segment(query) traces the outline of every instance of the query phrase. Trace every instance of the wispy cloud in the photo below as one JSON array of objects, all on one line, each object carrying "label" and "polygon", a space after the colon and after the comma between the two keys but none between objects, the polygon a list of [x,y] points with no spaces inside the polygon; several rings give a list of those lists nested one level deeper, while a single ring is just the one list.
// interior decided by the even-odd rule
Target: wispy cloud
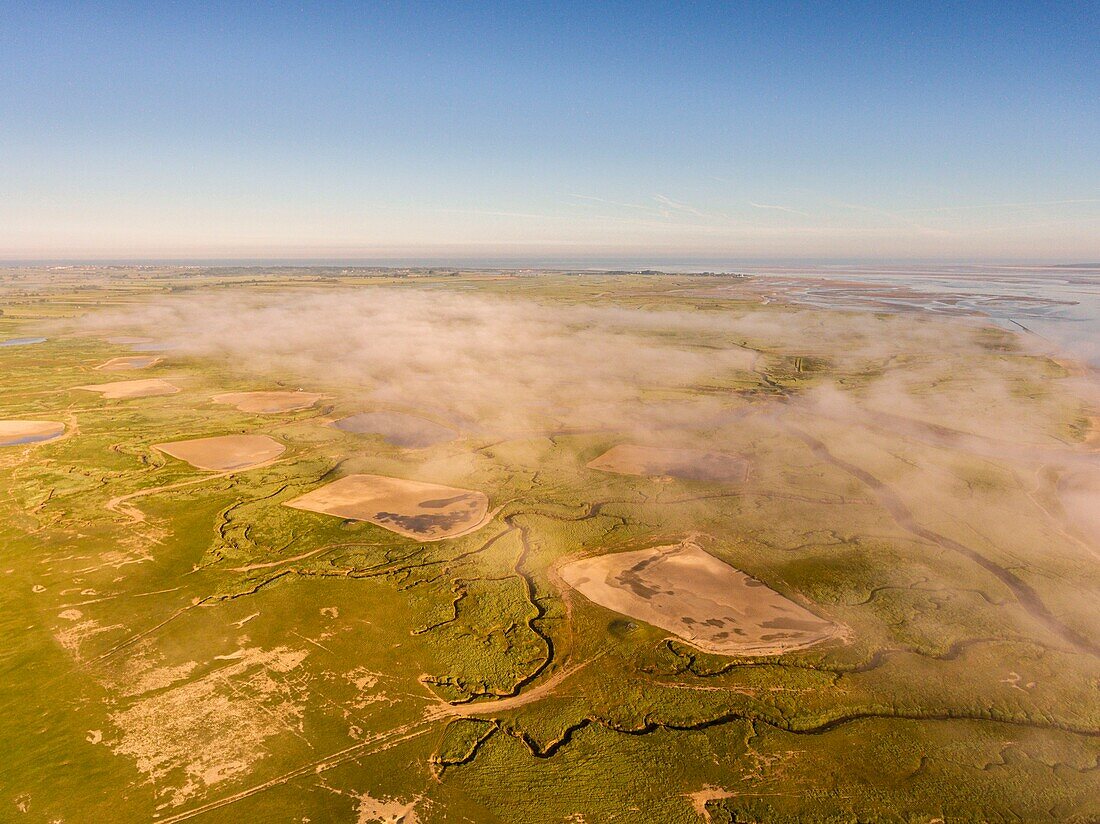
[{"label": "wispy cloud", "polygon": [[809,213],[781,205],[765,204],[749,201],[749,205],[757,209],[774,210],[789,213],[806,217],[812,217]]},{"label": "wispy cloud", "polygon": [[[710,214],[685,203],[673,199],[661,194],[654,194],[653,199],[667,210],[682,212],[706,219],[713,219],[717,215]],[[716,217],[725,217],[723,214]]]},{"label": "wispy cloud", "polygon": [[1018,208],[1022,209],[1074,205],[1093,205],[1100,204],[1100,198],[1084,198],[1080,199],[1072,199],[1041,201],[996,203],[986,204],[930,207],[914,209],[899,210],[899,214],[907,214],[980,210],[1008,208]]},{"label": "wispy cloud", "polygon": [[593,203],[644,211],[657,214],[658,210],[651,206],[642,204],[637,204],[618,201],[587,195],[573,193],[568,196],[576,199]]},{"label": "wispy cloud", "polygon": [[885,217],[896,223],[929,235],[947,235],[951,233],[941,228],[935,228],[914,220],[898,212],[890,211],[876,207],[840,201],[834,201],[832,205],[849,210],[860,211]]}]

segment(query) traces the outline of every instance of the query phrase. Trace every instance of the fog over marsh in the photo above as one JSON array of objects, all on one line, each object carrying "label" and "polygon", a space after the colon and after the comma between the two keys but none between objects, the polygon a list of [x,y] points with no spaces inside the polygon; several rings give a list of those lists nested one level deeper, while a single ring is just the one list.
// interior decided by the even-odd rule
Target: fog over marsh
[{"label": "fog over marsh", "polygon": [[[980,351],[973,323],[939,319],[929,323],[910,317],[881,318],[810,310],[749,312],[654,310],[608,305],[571,305],[394,287],[258,292],[231,290],[166,297],[133,309],[90,315],[83,323],[84,330],[153,336],[179,354],[213,358],[261,384],[290,381],[308,390],[339,390],[343,396],[366,404],[430,412],[473,431],[561,428],[611,428],[644,432],[655,427],[705,427],[737,397],[721,388],[757,378],[778,356],[824,354],[834,367],[867,373],[859,385],[877,408],[897,407],[938,418],[950,414],[950,379],[933,395],[913,391],[916,383],[939,380],[937,357]],[[1007,390],[995,379],[968,374],[965,394],[1003,398]],[[987,425],[1010,430],[1027,425],[1000,414]],[[901,357],[907,358],[903,378],[890,375]],[[714,389],[704,394],[686,392],[695,386]]]}]

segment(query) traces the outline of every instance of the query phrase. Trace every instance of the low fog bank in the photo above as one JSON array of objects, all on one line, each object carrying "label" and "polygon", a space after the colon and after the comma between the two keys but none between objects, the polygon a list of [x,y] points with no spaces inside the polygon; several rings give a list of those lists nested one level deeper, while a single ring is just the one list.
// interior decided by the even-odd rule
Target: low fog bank
[{"label": "low fog bank", "polygon": [[[376,405],[434,412],[474,430],[501,430],[648,425],[655,422],[650,414],[634,420],[647,390],[687,388],[710,376],[751,369],[755,353],[738,347],[685,348],[683,338],[724,332],[725,323],[689,313],[555,306],[422,290],[373,288],[341,291],[267,293],[225,292],[169,298],[128,311],[88,317],[83,329],[151,336],[186,355],[217,359],[236,372],[255,375],[258,383],[273,380],[295,381],[307,388],[337,389],[343,397]],[[703,404],[711,414],[718,404]]]},{"label": "low fog bank", "polygon": [[718,388],[754,380],[763,360],[778,353],[825,354],[831,363],[852,369],[904,353],[928,353],[968,347],[971,328],[963,325],[947,336],[943,320],[931,325],[895,317],[886,328],[881,320],[818,310],[747,312],[739,315],[723,312],[557,305],[421,289],[375,287],[356,289],[251,293],[242,289],[162,298],[133,309],[88,316],[80,325],[86,333],[147,335],[182,353],[218,360],[243,374],[255,374],[257,387],[273,380],[296,382],[307,388],[339,389],[343,396],[381,406],[430,410],[474,430],[536,430],[550,428],[613,428],[626,431],[679,426],[690,428],[715,424],[736,395],[719,392],[678,400],[691,387]]},{"label": "low fog bank", "polygon": [[[93,314],[80,321],[85,334],[149,336],[186,355],[209,358],[242,375],[254,375],[259,389],[282,380],[310,389],[332,391],[350,402],[431,412],[472,431],[499,432],[606,428],[641,434],[663,428],[704,429],[723,422],[740,396],[722,388],[751,385],[782,356],[824,356],[833,372],[861,372],[860,380],[844,386],[850,404],[900,413],[1016,441],[1035,441],[1034,410],[1023,410],[1001,375],[952,373],[959,355],[986,354],[974,323],[899,316],[885,318],[820,310],[765,310],[740,313],[553,304],[426,289],[373,287],[334,290],[262,292],[228,290],[164,297],[131,309]],[[806,393],[803,402],[837,408],[837,392]]]}]

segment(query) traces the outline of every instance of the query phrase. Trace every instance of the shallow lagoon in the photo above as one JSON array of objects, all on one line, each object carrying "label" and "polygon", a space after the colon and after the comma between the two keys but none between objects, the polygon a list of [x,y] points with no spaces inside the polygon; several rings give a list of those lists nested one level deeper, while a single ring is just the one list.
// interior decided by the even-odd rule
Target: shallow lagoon
[{"label": "shallow lagoon", "polygon": [[0,422],[0,447],[22,445],[48,441],[59,437],[65,432],[65,425],[60,422],[50,421],[6,420]]}]

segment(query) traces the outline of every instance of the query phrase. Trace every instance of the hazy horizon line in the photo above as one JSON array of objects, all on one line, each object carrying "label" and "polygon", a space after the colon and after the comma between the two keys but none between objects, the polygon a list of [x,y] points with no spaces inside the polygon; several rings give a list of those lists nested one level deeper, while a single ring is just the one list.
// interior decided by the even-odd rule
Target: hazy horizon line
[{"label": "hazy horizon line", "polygon": [[920,265],[943,267],[961,266],[1017,268],[1100,268],[1100,262],[1070,258],[1059,259],[928,256],[898,257],[864,257],[784,256],[765,257],[606,255],[582,255],[566,257],[531,255],[455,255],[304,256],[146,256],[0,257],[0,268],[17,268],[51,266],[182,266],[209,267],[224,266],[308,268],[313,267],[434,268],[455,267],[493,269],[620,269],[641,270],[665,268],[704,267],[714,268],[761,267],[911,266]]}]

